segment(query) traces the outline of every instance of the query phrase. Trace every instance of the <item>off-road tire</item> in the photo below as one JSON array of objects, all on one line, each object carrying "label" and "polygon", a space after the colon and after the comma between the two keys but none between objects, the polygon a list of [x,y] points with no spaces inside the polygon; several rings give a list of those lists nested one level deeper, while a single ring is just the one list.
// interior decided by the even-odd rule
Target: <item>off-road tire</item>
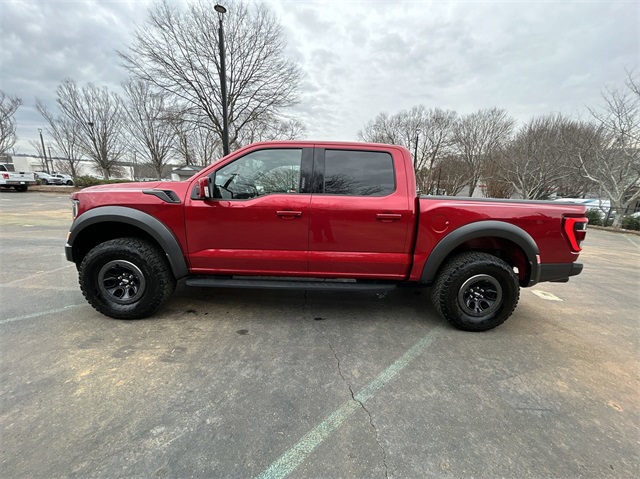
[{"label": "off-road tire", "polygon": [[[512,267],[496,256],[480,252],[464,252],[453,257],[441,268],[431,289],[431,298],[435,308],[445,319],[458,329],[477,332],[493,329],[508,319],[517,305],[519,298],[519,283]],[[472,295],[477,293],[480,299],[476,301]],[[483,298],[487,288],[487,300]]]},{"label": "off-road tire", "polygon": [[[164,255],[156,245],[138,238],[120,238],[101,243],[88,252],[79,266],[79,281],[82,292],[89,303],[99,312],[116,319],[141,319],[154,313],[172,294],[177,284]],[[128,286],[120,287],[117,282],[122,275],[127,277],[123,281],[131,281]],[[138,286],[143,286],[135,289],[136,277]]]}]

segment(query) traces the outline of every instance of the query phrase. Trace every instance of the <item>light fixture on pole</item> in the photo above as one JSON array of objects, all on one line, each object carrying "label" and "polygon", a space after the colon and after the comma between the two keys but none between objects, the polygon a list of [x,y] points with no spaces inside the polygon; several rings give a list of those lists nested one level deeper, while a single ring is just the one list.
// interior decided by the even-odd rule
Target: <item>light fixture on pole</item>
[{"label": "light fixture on pole", "polygon": [[226,73],[225,47],[224,43],[223,16],[227,11],[225,7],[217,3],[214,7],[215,11],[219,13],[219,30],[218,28],[219,40],[220,66],[220,76],[222,105],[223,127],[222,137],[223,147],[223,153],[225,156],[229,154],[229,140],[227,103],[228,101],[227,94]]}]

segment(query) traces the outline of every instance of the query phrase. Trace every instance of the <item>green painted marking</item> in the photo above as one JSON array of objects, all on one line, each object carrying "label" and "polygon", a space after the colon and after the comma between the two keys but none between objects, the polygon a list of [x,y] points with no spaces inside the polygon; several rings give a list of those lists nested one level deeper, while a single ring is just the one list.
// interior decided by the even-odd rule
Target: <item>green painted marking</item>
[{"label": "green painted marking", "polygon": [[365,403],[374,396],[376,392],[389,382],[424,350],[438,333],[440,329],[435,329],[426,335],[372,381],[362,390],[354,396],[356,400],[348,400],[305,435],[292,447],[260,474],[256,479],[283,479],[290,475],[295,469],[347,419],[362,406],[358,402]]}]

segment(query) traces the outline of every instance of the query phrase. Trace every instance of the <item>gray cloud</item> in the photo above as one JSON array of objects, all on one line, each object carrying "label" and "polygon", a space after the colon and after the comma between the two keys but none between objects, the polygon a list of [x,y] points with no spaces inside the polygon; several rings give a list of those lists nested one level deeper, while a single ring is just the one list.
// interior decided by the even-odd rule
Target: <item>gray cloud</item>
[{"label": "gray cloud", "polygon": [[[585,113],[585,105],[598,105],[602,88],[622,84],[626,68],[637,67],[639,55],[638,2],[617,1],[551,2],[522,1],[452,2],[402,2],[388,1],[330,2],[310,1],[300,2],[269,0],[269,4],[280,18],[288,40],[288,54],[299,61],[306,73],[300,102],[291,113],[306,123],[311,138],[352,140],[365,123],[381,111],[395,112],[422,102],[429,107],[452,108],[463,114],[491,105],[506,108],[522,122],[532,116],[553,111],[579,115]],[[22,150],[30,150],[25,140],[36,137],[41,121],[31,106],[36,95],[53,106],[56,86],[65,77],[117,87],[126,75],[119,65],[115,50],[125,47],[136,24],[144,22],[147,2],[94,1],[2,1],[0,87],[9,94],[21,96],[26,103],[17,116]]]}]

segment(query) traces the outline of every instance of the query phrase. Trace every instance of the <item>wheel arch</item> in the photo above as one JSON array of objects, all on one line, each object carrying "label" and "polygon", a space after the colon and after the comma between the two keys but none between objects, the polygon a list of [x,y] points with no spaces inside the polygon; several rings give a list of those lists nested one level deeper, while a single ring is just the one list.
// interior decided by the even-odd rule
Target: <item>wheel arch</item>
[{"label": "wheel arch", "polygon": [[188,268],[181,248],[177,240],[169,228],[155,217],[134,208],[115,206],[106,206],[96,208],[84,213],[75,220],[71,228],[67,242],[66,251],[67,258],[78,265],[87,253],[96,245],[109,240],[124,237],[137,237],[144,238],[156,244],[165,254],[175,278],[179,279],[188,275]]},{"label": "wheel arch", "polygon": [[524,270],[520,275],[520,286],[532,286],[538,282],[540,272],[538,263],[539,251],[537,244],[527,232],[518,226],[506,222],[489,220],[471,223],[454,230],[442,239],[433,249],[423,269],[420,282],[429,284],[434,281],[438,272],[448,258],[462,251],[483,251],[505,259],[509,259],[511,264],[517,265],[520,272],[524,265]]}]

